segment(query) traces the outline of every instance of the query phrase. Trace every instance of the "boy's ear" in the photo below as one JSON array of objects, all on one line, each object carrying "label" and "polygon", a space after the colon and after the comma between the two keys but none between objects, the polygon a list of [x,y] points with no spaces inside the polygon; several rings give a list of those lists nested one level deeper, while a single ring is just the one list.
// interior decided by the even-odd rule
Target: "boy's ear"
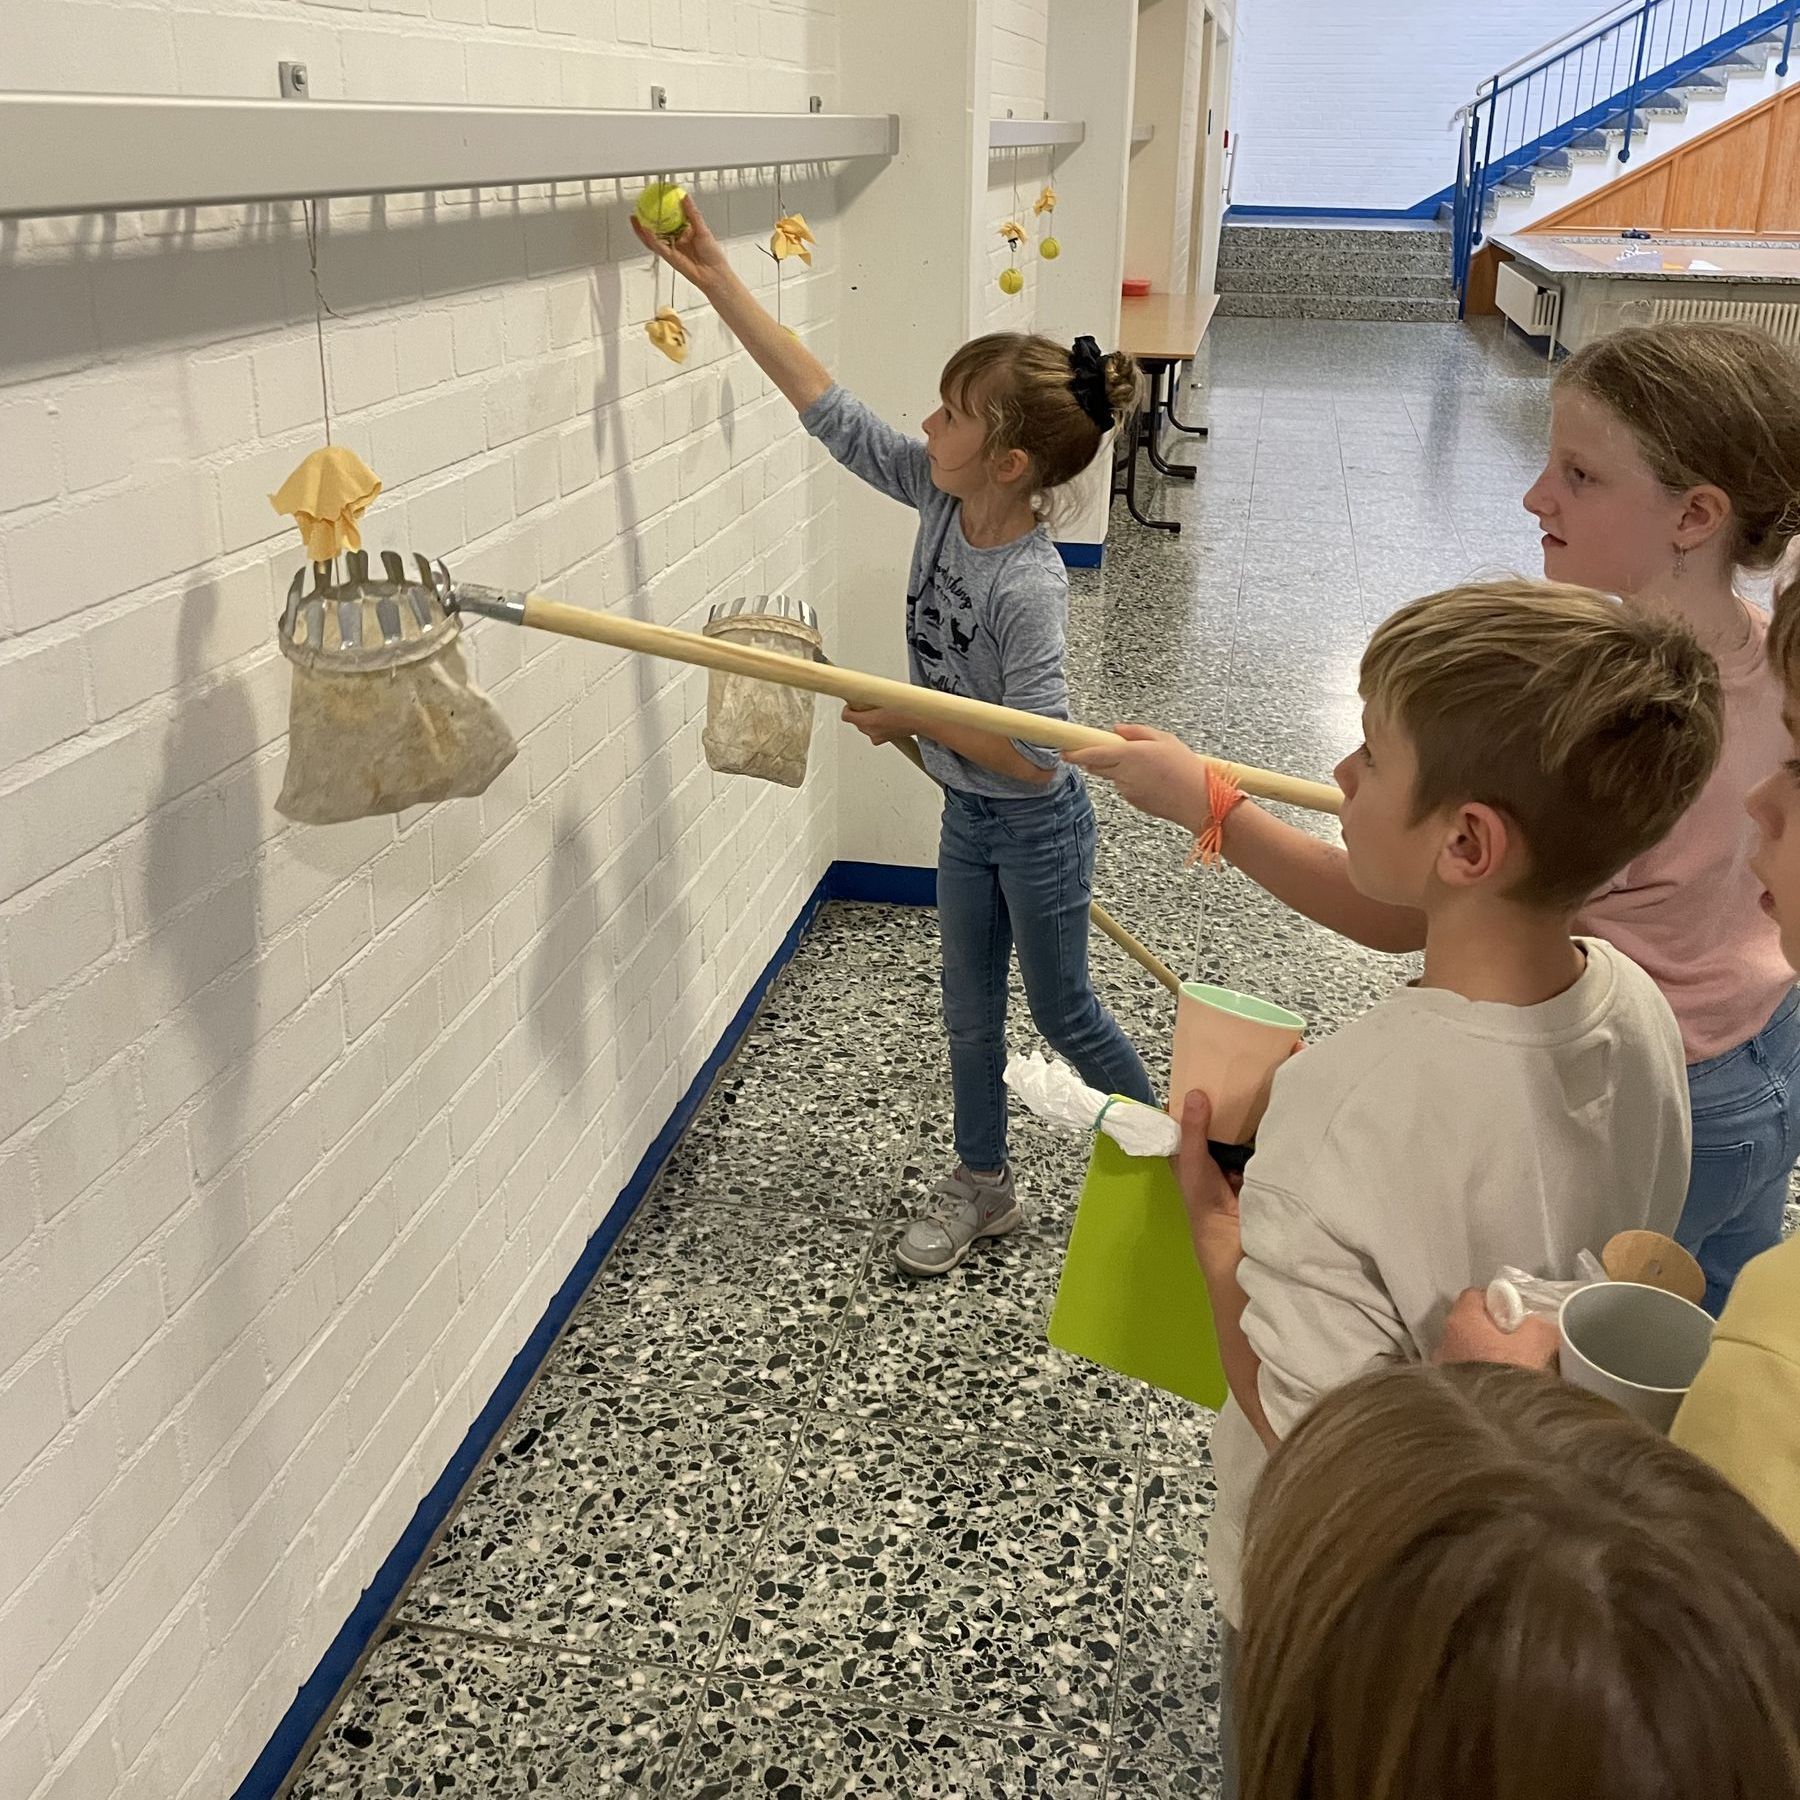
[{"label": "boy's ear", "polygon": [[1523,843],[1509,819],[1488,804],[1470,801],[1453,811],[1437,862],[1436,876],[1448,887],[1471,888],[1490,882],[1523,850]]}]

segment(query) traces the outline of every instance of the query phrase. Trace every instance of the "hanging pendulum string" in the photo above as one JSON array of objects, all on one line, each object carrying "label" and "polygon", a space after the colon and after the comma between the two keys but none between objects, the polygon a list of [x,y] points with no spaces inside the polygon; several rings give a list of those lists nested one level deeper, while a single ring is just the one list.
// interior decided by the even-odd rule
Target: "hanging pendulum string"
[{"label": "hanging pendulum string", "polygon": [[339,317],[324,298],[319,274],[317,230],[313,201],[302,201],[305,234],[308,252],[310,276],[315,300],[315,332],[317,344],[325,443],[329,447],[332,442],[330,401],[323,327],[324,316],[329,312],[333,318]]},{"label": "hanging pendulum string", "polygon": [[[783,259],[777,255],[775,259],[776,277],[776,303],[775,314],[778,325],[783,325],[782,291],[783,287]],[[786,217],[783,199],[783,166],[778,163],[775,172],[778,221]]]}]

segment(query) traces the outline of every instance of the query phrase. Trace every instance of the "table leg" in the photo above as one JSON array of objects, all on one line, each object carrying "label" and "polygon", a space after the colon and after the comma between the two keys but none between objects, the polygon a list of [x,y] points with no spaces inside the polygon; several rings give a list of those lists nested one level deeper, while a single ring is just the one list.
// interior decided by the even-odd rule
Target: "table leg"
[{"label": "table leg", "polygon": [[1206,440],[1210,434],[1208,425],[1189,425],[1180,420],[1174,409],[1174,394],[1179,385],[1177,377],[1172,373],[1168,412],[1169,419],[1178,431]]},{"label": "table leg", "polygon": [[1153,366],[1150,383],[1150,396],[1145,443],[1151,465],[1166,477],[1190,480],[1196,479],[1197,469],[1192,465],[1171,464],[1162,455],[1159,440],[1160,421],[1170,404],[1164,397],[1164,382],[1171,378],[1172,364],[1160,362]]},{"label": "table leg", "polygon": [[1141,439],[1142,417],[1141,411],[1133,416],[1128,427],[1117,435],[1124,440],[1123,471],[1125,480],[1121,487],[1118,479],[1120,466],[1115,453],[1114,477],[1112,491],[1114,498],[1123,493],[1132,517],[1144,527],[1179,535],[1182,527],[1178,521],[1155,519],[1146,516],[1139,504],[1136,481],[1138,454]]}]

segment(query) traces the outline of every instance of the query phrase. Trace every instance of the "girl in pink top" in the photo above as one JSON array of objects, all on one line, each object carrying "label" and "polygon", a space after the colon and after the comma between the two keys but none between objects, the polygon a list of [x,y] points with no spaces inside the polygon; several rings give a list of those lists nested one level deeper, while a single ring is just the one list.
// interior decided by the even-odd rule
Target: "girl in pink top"
[{"label": "girl in pink top", "polygon": [[[1752,842],[1741,799],[1787,756],[1781,690],[1762,657],[1766,618],[1736,592],[1737,572],[1773,569],[1800,528],[1800,363],[1765,333],[1724,324],[1672,324],[1624,330],[1571,356],[1556,376],[1548,463],[1523,502],[1542,525],[1545,576],[1618,594],[1625,605],[1681,620],[1718,659],[1727,703],[1726,745],[1711,783],[1662,844],[1628,867],[1585,911],[1578,928],[1619,945],[1653,976],[1678,1017],[1686,1049],[1695,1136],[1691,1181],[1678,1235],[1706,1270],[1708,1309],[1718,1312],[1742,1264],[1778,1240],[1790,1173],[1800,1149],[1800,1005],[1761,886],[1747,866]],[[1423,943],[1419,915],[1366,900],[1350,886],[1342,852],[1246,802],[1223,821],[1223,850],[1235,865],[1296,910],[1377,950],[1410,951]],[[1203,763],[1170,735],[1124,725],[1125,745],[1070,757],[1113,780],[1128,802],[1199,832],[1211,822]]]}]

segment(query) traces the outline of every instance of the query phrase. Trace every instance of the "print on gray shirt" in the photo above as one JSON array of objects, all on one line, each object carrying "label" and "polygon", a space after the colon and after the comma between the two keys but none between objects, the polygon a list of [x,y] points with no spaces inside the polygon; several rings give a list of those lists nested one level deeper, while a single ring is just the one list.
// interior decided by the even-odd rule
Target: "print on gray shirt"
[{"label": "print on gray shirt", "polygon": [[[1042,526],[991,550],[971,547],[962,531],[960,502],[937,488],[931,479],[925,446],[889,426],[840,386],[834,385],[802,415],[802,424],[845,468],[921,514],[908,583],[907,632],[910,677],[913,683],[1062,719],[1070,717],[1064,666],[1068,609],[1068,577],[1055,547]],[[1011,799],[1042,796],[1076,773],[1054,750],[1013,739],[1023,757],[1056,774],[1047,786],[1004,775],[966,759],[928,738],[920,738],[926,768],[945,786],[988,797]]]}]

